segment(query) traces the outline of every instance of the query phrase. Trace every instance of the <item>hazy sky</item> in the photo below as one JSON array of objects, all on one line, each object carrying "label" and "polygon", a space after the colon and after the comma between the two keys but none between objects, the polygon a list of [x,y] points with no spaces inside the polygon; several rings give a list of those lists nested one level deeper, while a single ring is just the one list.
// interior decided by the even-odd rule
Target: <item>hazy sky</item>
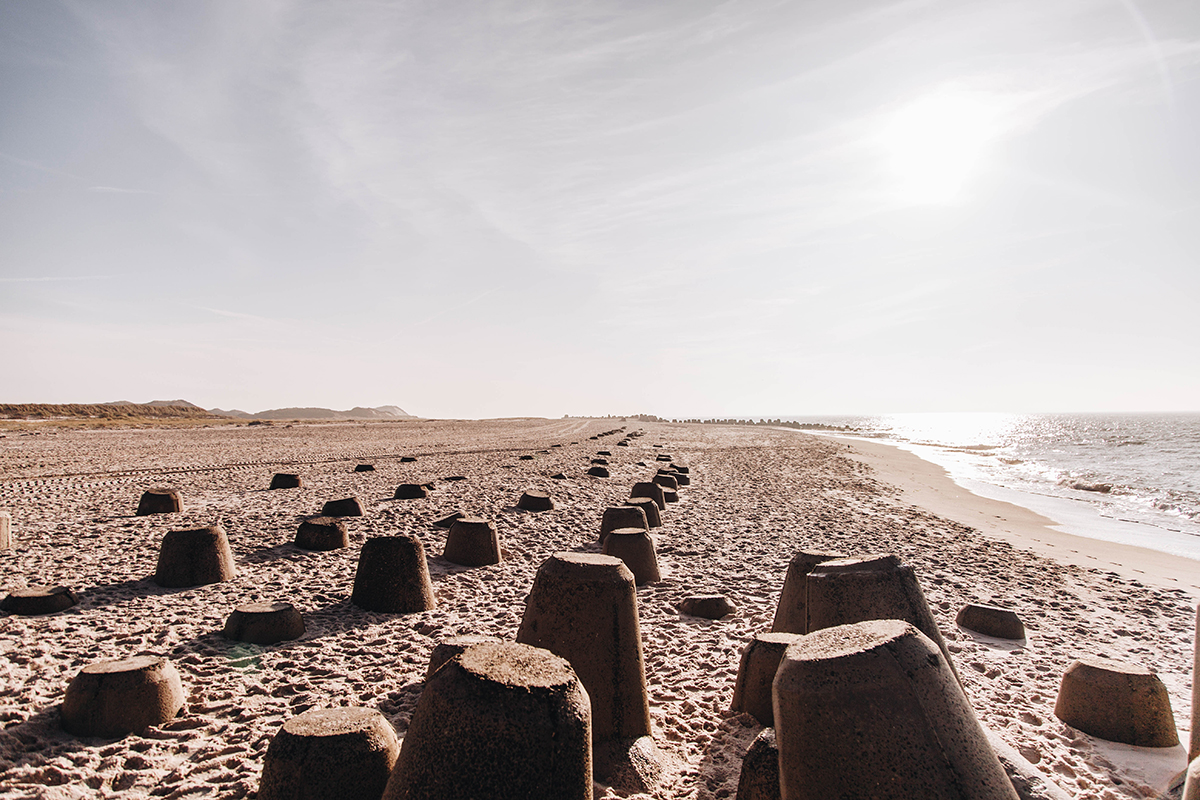
[{"label": "hazy sky", "polygon": [[1002,2],[474,2],[2,0],[0,29],[0,402],[85,402],[184,398],[208,407],[400,405],[416,415],[477,417],[647,412],[669,416],[961,410],[1200,410],[1200,4],[1193,0],[1006,0]]}]

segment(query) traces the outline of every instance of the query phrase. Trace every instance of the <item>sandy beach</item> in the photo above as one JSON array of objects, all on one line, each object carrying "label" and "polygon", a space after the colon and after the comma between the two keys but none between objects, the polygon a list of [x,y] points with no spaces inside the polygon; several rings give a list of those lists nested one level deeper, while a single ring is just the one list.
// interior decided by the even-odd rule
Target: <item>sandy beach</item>
[{"label": "sandy beach", "polygon": [[[1106,799],[1155,797],[1186,763],[1183,747],[1150,750],[1107,743],[1067,727],[1052,715],[1060,677],[1075,657],[1094,655],[1149,665],[1167,685],[1182,741],[1189,728],[1194,605],[1200,594],[1200,563],[1059,533],[1032,511],[975,496],[952,483],[940,468],[894,447],[757,427],[626,422],[618,418],[248,425],[164,429],[7,431],[0,440],[0,509],[12,512],[15,546],[0,553],[0,590],[36,584],[72,586],[83,598],[78,606],[50,617],[0,617],[0,796],[18,798],[254,797],[267,744],[288,718],[317,707],[364,706],[381,710],[402,737],[421,690],[431,649],[458,633],[514,638],[537,566],[556,550],[596,552],[601,513],[626,498],[632,484],[653,474],[660,452],[690,466],[692,482],[666,510],[657,541],[663,580],[637,589],[654,736],[668,766],[656,799],[734,798],[743,753],[760,729],[751,716],[729,712],[741,649],[754,634],[769,629],[788,562],[799,549],[816,548],[858,555],[891,551],[913,566],[980,720],[1072,796]],[[68,682],[87,663],[141,654],[166,655],[183,675],[187,705],[173,722],[116,740],[76,738],[60,730],[58,709]],[[368,536],[414,533],[424,541],[438,607],[422,614],[398,615],[363,611],[348,602],[360,547]],[[150,580],[164,532],[218,523],[228,532],[239,573],[232,581],[187,589],[162,589]],[[305,614],[306,635],[269,647],[227,641],[220,631],[233,608],[250,601],[290,601]],[[495,521],[505,556],[500,565],[466,569],[441,559],[446,532],[430,523],[457,509]],[[366,515],[349,519],[351,547],[310,553],[290,544],[300,521],[328,500],[354,495],[361,499]],[[954,625],[958,609],[975,601],[1011,606],[1023,619],[1029,638],[1021,645],[974,635]],[[141,491],[160,484],[177,487],[185,500],[182,514],[133,516]],[[682,615],[675,607],[688,594],[727,594],[737,611],[715,622]],[[550,491],[557,508],[535,514],[514,507],[528,487]],[[425,500],[391,500],[397,484],[430,482],[436,487]],[[300,489],[267,491],[273,472],[298,472],[305,481]],[[607,449],[611,478],[588,477],[589,459]],[[619,428],[645,434],[618,448],[616,435],[591,438]],[[620,796],[598,783],[596,797]],[[358,463],[373,463],[373,472],[353,472]]]}]

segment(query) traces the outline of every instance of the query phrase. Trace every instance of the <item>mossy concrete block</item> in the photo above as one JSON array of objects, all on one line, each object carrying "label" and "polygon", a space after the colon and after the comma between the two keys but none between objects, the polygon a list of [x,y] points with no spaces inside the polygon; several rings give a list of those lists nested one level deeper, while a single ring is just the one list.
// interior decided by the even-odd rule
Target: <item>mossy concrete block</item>
[{"label": "mossy concrete block", "polygon": [[183,707],[185,695],[178,671],[166,658],[153,656],[140,656],[127,659],[95,662],[83,668],[68,685],[61,710],[61,721],[64,729],[75,735],[114,738],[141,731],[148,727],[162,724],[174,718]]},{"label": "mossy concrete block", "polygon": [[1142,747],[1173,747],[1180,744],[1167,690],[1155,673],[1146,667],[1098,657],[1087,657],[1073,662],[1063,675],[1054,711],[1061,721],[1087,734],[1111,741]]},{"label": "mossy concrete block", "polygon": [[400,745],[394,730],[380,712],[374,709],[352,707],[310,710],[287,721],[271,741],[265,756],[257,800],[316,800],[320,798],[337,798],[341,800],[379,800],[399,754]]}]

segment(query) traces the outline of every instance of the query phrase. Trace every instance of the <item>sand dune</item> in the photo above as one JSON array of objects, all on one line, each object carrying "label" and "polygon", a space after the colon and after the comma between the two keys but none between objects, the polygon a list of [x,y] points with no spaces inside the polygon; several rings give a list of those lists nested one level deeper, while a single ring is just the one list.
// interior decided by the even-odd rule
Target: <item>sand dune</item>
[{"label": "sand dune", "polygon": [[[622,424],[611,420],[430,422],[13,433],[0,438],[0,508],[12,511],[17,546],[0,554],[0,580],[5,590],[29,584],[67,584],[82,593],[81,605],[53,617],[0,617],[0,795],[7,797],[253,797],[267,744],[285,720],[313,707],[359,705],[380,709],[403,737],[435,643],[456,633],[514,637],[535,570],[558,549],[597,552],[601,513],[654,471],[656,454],[667,452],[692,466],[692,483],[666,511],[658,539],[663,581],[638,588],[654,736],[669,762],[667,778],[655,798],[733,798],[744,751],[760,728],[752,717],[728,712],[742,645],[770,626],[788,561],[802,547],[898,554],[915,569],[980,719],[1071,794],[1102,799],[1149,797],[1183,764],[1183,748],[1149,751],[1103,743],[1062,725],[1051,713],[1062,672],[1076,656],[1091,654],[1143,663],[1156,669],[1168,688],[1183,739],[1188,729],[1195,580],[1134,581],[1100,560],[1090,567],[1058,562],[1005,541],[1001,522],[983,533],[912,504],[921,491],[887,484],[888,454],[875,452],[871,467],[842,443],[790,431],[707,425],[626,423],[647,433],[626,447],[587,438]],[[188,704],[171,723],[114,741],[76,738],[60,730],[57,711],[68,681],[88,662],[145,653],[168,656],[182,673]],[[413,615],[372,614],[348,603],[360,545],[368,536],[417,533],[429,554],[437,609]],[[240,574],[232,582],[168,591],[149,581],[165,531],[217,523],[228,533]],[[305,613],[307,632],[301,640],[263,647],[224,640],[219,631],[235,605],[276,599],[293,603]],[[454,510],[489,518],[497,525],[506,560],[490,567],[460,568],[440,558],[447,531],[430,524]],[[326,499],[359,496],[366,516],[349,519],[350,548],[308,553],[290,544],[302,516],[318,512]],[[958,608],[970,601],[999,602],[1018,610],[1030,634],[1024,646],[971,635],[953,624]],[[161,483],[181,489],[186,509],[180,515],[132,516],[141,490]],[[675,607],[686,595],[724,592],[738,611],[717,622],[679,615]],[[514,507],[527,488],[545,489],[555,497],[555,510],[533,514]],[[428,499],[391,500],[398,483],[435,483]],[[266,491],[274,471],[300,472],[305,482],[301,489]],[[610,449],[608,479],[584,474],[599,449]],[[597,797],[616,796],[609,787],[597,786]],[[1123,569],[1138,555],[1121,553]],[[375,472],[352,472],[367,461]]]}]

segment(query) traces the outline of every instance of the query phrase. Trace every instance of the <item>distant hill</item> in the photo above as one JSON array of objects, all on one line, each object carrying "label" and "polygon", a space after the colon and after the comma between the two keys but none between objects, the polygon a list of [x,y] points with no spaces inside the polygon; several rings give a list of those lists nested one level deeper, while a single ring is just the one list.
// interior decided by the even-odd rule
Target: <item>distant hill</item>
[{"label": "distant hill", "polygon": [[235,409],[229,410],[225,410],[217,408],[208,409],[208,413],[216,416],[234,418],[240,418],[249,419],[253,418],[253,415],[244,411]]},{"label": "distant hill", "polygon": [[356,407],[347,411],[311,407],[272,409],[252,414],[240,410],[204,409],[184,399],[167,401],[159,400],[141,404],[121,400],[94,404],[0,404],[0,419],[99,419],[103,420],[227,418],[253,420],[371,420],[416,419],[400,407],[389,405],[372,408]]},{"label": "distant hill", "polygon": [[189,408],[199,410],[204,410],[199,406],[182,399],[176,400],[156,400],[143,404],[137,404],[130,401],[114,401],[98,404],[108,406],[140,406],[163,407],[174,407]]},{"label": "distant hill", "polygon": [[154,404],[137,404],[126,402],[91,404],[0,404],[0,418],[16,420],[23,419],[91,419],[114,420],[155,419],[212,419],[213,415],[191,403],[179,404],[160,401]]},{"label": "distant hill", "polygon": [[211,413],[233,416],[240,416],[244,414],[244,418],[264,420],[309,420],[316,419],[349,420],[358,419],[373,420],[415,418],[399,407],[392,405],[373,408],[356,407],[347,411],[341,411],[317,407],[271,409],[253,414],[245,414],[245,412],[221,412],[214,408]]}]

